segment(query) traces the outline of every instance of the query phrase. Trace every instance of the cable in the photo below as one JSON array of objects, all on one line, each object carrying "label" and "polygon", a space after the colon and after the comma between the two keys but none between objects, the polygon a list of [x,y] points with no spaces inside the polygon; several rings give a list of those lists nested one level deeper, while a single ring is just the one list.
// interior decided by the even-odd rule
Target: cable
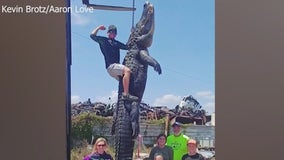
[{"label": "cable", "polygon": [[[91,40],[90,38],[81,34],[74,32],[71,31],[71,34],[73,34],[79,37],[83,38],[87,40]],[[89,41],[91,42],[93,41]]]},{"label": "cable", "polygon": [[[194,76],[184,73],[181,72],[174,69],[171,68],[173,67],[163,67],[163,70],[169,71],[182,76],[188,78],[193,79],[191,80],[196,80],[202,83],[206,84],[210,83],[210,81],[203,79],[198,78]],[[81,34],[74,32],[71,31],[71,34],[73,34],[77,36],[85,39],[89,41],[90,42],[92,42],[90,38]]]}]

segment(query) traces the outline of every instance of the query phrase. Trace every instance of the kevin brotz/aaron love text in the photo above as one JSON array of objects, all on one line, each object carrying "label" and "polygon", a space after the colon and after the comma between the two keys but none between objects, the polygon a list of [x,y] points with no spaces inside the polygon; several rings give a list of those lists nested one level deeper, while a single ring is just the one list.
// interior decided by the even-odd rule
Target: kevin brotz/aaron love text
[{"label": "kevin brotz/aaron love text", "polygon": [[72,7],[62,7],[50,5],[44,6],[38,5],[40,6],[30,6],[32,5],[18,6],[19,5],[14,6],[2,5],[1,8],[1,13],[41,13],[45,14],[52,13],[66,13],[70,12],[81,13],[88,12],[93,13],[94,9],[93,8],[81,7],[76,6]]}]

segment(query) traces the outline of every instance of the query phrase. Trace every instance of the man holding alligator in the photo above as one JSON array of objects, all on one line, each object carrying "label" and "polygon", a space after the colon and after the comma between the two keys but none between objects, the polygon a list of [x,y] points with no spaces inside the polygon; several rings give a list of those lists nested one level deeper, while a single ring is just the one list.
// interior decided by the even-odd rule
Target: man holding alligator
[{"label": "man holding alligator", "polygon": [[109,26],[107,31],[108,39],[107,37],[97,36],[97,32],[100,30],[106,30],[105,26],[101,25],[100,25],[92,31],[90,37],[99,44],[102,53],[104,57],[105,62],[105,66],[109,74],[114,78],[119,81],[119,78],[122,77],[123,88],[124,90],[122,94],[122,99],[135,101],[138,100],[138,97],[129,94],[129,85],[131,70],[127,67],[124,65],[120,64],[120,49],[127,50],[128,46],[116,40],[115,39],[115,38],[117,34],[117,30],[116,26],[112,25]]}]

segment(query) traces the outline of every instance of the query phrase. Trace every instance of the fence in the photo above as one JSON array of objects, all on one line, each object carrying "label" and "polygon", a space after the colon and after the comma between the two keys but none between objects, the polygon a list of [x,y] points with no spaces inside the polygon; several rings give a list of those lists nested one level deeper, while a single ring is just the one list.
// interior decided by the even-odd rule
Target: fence
[{"label": "fence", "polygon": [[[196,139],[199,143],[199,147],[202,148],[215,148],[215,126],[194,125],[190,125],[192,126],[184,126],[183,129],[183,133],[191,138],[192,138]],[[140,134],[142,135],[143,139],[143,144],[147,147],[151,147],[155,144],[157,135],[161,133],[165,133],[165,124],[156,124],[144,122],[140,124]],[[108,139],[109,143],[109,145],[113,146],[114,144],[114,136],[110,134],[111,132],[111,123],[108,123],[108,124],[102,127],[94,126],[93,133],[94,137],[102,136]],[[172,130],[168,131],[171,135],[172,131]]]},{"label": "fence", "polygon": [[189,126],[185,128],[184,129],[184,134],[187,135],[192,138],[197,140],[199,142],[200,148],[215,148],[215,126],[207,126],[201,125],[198,125],[194,126]]}]

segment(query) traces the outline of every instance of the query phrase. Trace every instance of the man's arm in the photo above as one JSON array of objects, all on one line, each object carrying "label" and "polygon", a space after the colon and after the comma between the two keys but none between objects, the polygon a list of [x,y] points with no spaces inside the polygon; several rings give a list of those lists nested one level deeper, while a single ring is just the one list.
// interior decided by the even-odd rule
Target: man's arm
[{"label": "man's arm", "polygon": [[92,39],[100,44],[103,43],[102,39],[104,39],[100,36],[97,36],[98,31],[101,30],[105,30],[106,28],[102,25],[101,25],[97,27],[91,32],[90,37]]},{"label": "man's arm", "polygon": [[154,160],[154,152],[155,154],[154,148],[152,148],[149,155],[149,160]]},{"label": "man's arm", "polygon": [[170,148],[169,146],[170,158],[169,160],[173,160],[174,156],[173,150],[171,146]]},{"label": "man's arm", "polygon": [[91,35],[96,36],[98,31],[101,30],[105,30],[106,29],[104,25],[101,25],[97,27],[91,32]]},{"label": "man's arm", "polygon": [[116,41],[118,42],[117,45],[118,43],[118,48],[122,49],[123,50],[128,50],[128,46],[122,43],[122,42]]}]

